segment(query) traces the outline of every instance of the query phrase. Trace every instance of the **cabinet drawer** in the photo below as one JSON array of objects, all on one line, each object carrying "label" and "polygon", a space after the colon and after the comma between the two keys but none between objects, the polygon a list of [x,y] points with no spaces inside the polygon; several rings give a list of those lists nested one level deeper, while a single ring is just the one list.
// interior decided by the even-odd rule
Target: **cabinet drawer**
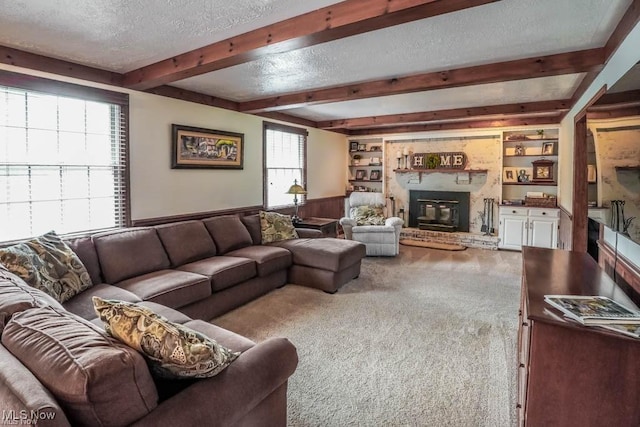
[{"label": "cabinet drawer", "polygon": [[503,216],[504,215],[519,215],[526,216],[528,212],[528,208],[522,207],[502,206],[499,210],[499,215]]},{"label": "cabinet drawer", "polygon": [[528,211],[528,215],[531,216],[538,216],[550,218],[559,218],[559,209],[547,208],[529,208]]}]

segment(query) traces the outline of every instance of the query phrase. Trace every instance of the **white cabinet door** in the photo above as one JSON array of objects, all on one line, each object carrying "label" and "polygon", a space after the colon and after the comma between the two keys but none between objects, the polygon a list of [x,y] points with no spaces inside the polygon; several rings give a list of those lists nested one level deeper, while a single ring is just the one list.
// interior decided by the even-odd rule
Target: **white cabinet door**
[{"label": "white cabinet door", "polygon": [[504,249],[521,250],[523,244],[526,244],[527,240],[527,217],[518,215],[505,215],[500,217],[500,240],[499,247]]},{"label": "white cabinet door", "polygon": [[554,219],[537,217],[529,217],[529,222],[528,245],[530,246],[557,249],[558,223],[558,219]]}]

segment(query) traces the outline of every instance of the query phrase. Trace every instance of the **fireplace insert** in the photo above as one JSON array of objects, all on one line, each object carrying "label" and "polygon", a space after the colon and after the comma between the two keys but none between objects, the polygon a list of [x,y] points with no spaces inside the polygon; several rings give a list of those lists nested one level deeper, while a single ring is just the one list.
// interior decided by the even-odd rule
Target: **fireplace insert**
[{"label": "fireplace insert", "polygon": [[409,226],[427,230],[451,232],[458,231],[465,232],[469,231],[470,192],[455,192],[411,190],[410,195],[409,218]]}]

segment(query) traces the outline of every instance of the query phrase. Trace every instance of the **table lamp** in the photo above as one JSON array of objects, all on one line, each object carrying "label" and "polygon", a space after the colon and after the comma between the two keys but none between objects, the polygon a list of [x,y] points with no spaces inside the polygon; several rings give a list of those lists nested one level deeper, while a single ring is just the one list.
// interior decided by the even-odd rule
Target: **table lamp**
[{"label": "table lamp", "polygon": [[301,222],[301,218],[298,215],[298,195],[303,195],[308,193],[302,186],[297,183],[297,179],[294,179],[294,183],[288,190],[285,194],[293,194],[294,196],[295,213],[292,218],[292,222],[295,223]]}]

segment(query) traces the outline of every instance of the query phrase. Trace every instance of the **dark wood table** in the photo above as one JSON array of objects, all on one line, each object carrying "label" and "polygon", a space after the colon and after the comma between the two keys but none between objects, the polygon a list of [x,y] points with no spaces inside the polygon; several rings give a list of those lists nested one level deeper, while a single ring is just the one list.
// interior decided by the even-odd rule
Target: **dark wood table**
[{"label": "dark wood table", "polygon": [[306,228],[320,230],[325,237],[337,237],[337,232],[338,220],[329,218],[308,217],[301,220],[300,222],[294,223],[294,227],[299,228]]}]

